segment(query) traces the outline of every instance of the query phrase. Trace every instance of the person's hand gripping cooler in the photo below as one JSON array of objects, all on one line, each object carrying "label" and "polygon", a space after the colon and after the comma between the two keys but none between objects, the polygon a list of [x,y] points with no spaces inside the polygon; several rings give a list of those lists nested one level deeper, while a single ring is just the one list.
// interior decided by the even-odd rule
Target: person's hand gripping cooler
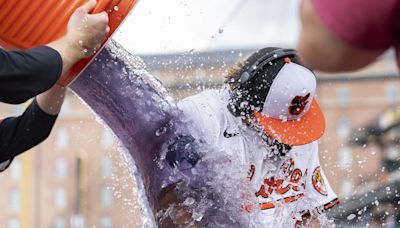
[{"label": "person's hand gripping cooler", "polygon": [[25,51],[18,50],[8,52],[0,49],[0,101],[15,104],[24,102],[28,99],[35,97],[33,101],[22,115],[15,117],[6,118],[0,121],[0,172],[6,169],[11,163],[13,158],[42,142],[48,137],[53,127],[59,113],[64,100],[66,89],[65,87],[56,83],[56,81],[62,80],[62,75],[70,69],[80,59],[91,56],[101,44],[110,29],[108,26],[108,15],[104,12],[97,14],[90,15],[89,12],[96,6],[96,1],[91,0],[76,10],[69,19],[67,29],[66,35],[48,44],[47,47],[41,46]]},{"label": "person's hand gripping cooler", "polygon": [[[67,27],[67,32],[65,36],[46,45],[58,51],[62,57],[63,63],[63,67],[62,74],[66,73],[76,62],[83,58],[87,58],[94,54],[101,45],[107,34],[110,31],[108,14],[104,11],[97,14],[90,14],[96,5],[96,0],[90,0],[74,12],[70,18]],[[62,76],[59,81],[63,80],[64,76]]]}]

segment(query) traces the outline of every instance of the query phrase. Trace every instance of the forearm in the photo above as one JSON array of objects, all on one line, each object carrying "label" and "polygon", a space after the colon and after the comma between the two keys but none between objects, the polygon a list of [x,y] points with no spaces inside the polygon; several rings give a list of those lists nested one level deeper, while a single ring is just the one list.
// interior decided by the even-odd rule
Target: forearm
[{"label": "forearm", "polygon": [[35,146],[46,139],[50,133],[56,120],[57,115],[60,111],[66,92],[66,88],[55,84],[51,89],[38,96],[21,116],[8,118],[3,121],[0,126],[0,163],[11,159],[29,149]]},{"label": "forearm", "polygon": [[384,50],[364,50],[356,48],[348,44],[339,38],[334,34],[329,29],[321,20],[312,5],[310,0],[303,0],[301,4],[301,19],[302,27],[297,45],[297,49],[304,64],[313,69],[322,71],[331,72],[350,71],[358,69],[367,65],[376,59]]},{"label": "forearm", "polygon": [[57,84],[52,87],[52,88],[36,97],[37,103],[41,110],[48,114],[53,115],[57,115],[60,111],[65,97],[66,91],[66,87],[63,87]]},{"label": "forearm", "polygon": [[80,40],[74,40],[67,36],[65,36],[61,38],[46,45],[47,46],[52,48],[57,51],[60,55],[61,56],[63,65],[62,66],[62,74],[63,74],[67,71],[80,59],[84,57],[84,49],[80,46],[79,41]]},{"label": "forearm", "polygon": [[192,215],[189,208],[183,204],[182,193],[179,193],[178,189],[182,182],[178,182],[165,187],[158,198],[158,204],[157,213],[160,217],[157,217],[158,222],[158,226],[162,228],[177,227],[188,227],[195,228],[200,227],[198,223],[192,219]]},{"label": "forearm", "polygon": [[0,125],[0,162],[8,160],[20,154],[38,144],[47,138],[56,120],[57,115],[50,115],[42,110],[39,106],[36,100],[34,100],[21,116],[6,118]]}]

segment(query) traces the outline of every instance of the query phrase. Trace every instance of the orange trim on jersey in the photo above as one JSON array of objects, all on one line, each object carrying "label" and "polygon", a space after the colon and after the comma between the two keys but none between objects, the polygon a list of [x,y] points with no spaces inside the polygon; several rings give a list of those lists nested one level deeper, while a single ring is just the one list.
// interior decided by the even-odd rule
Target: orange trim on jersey
[{"label": "orange trim on jersey", "polygon": [[[294,202],[303,197],[304,197],[304,194],[302,193],[297,195],[284,198],[283,201],[286,203],[289,203]],[[275,208],[275,205],[271,202],[267,202],[269,203],[260,203],[260,206],[262,210],[265,210]],[[281,201],[283,200],[279,200],[278,202]]]},{"label": "orange trim on jersey", "polygon": [[324,210],[326,210],[333,207],[334,206],[339,203],[340,203],[339,199],[337,198],[332,201],[324,205]]},{"label": "orange trim on jersey", "polygon": [[251,181],[254,175],[255,171],[255,165],[251,164],[250,169],[248,173],[247,179],[250,181]]},{"label": "orange trim on jersey", "polygon": [[[320,206],[316,208],[317,212],[317,213],[321,213],[325,211],[326,210],[327,210],[340,203],[339,199],[337,198],[335,198],[335,199],[322,206]],[[305,216],[310,216],[311,214],[309,210],[304,211],[300,212],[300,213],[302,217]],[[295,219],[294,217],[293,219]]]}]

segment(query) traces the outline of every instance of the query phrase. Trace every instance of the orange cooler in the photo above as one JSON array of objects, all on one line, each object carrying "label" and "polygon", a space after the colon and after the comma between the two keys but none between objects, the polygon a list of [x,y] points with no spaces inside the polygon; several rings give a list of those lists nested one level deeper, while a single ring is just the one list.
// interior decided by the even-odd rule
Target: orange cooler
[{"label": "orange cooler", "polygon": [[[13,48],[26,49],[49,43],[65,35],[68,21],[73,12],[79,7],[88,1],[86,0],[0,0],[0,46],[9,50]],[[110,21],[109,24],[110,28],[110,32],[103,43],[103,45],[115,31],[132,9],[137,0],[97,0],[97,4],[92,13],[98,13],[104,11],[108,13]],[[65,86],[69,84],[86,66],[95,56],[91,57],[80,61],[73,66],[63,77],[59,83]]]}]

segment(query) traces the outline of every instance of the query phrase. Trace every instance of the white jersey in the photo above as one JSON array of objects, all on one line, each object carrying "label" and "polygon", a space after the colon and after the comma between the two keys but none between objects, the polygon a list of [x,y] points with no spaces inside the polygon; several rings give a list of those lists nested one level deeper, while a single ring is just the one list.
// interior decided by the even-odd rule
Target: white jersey
[{"label": "white jersey", "polygon": [[[207,142],[216,147],[227,155],[238,158],[247,170],[242,171],[246,173],[257,200],[267,221],[274,221],[278,218],[285,219],[290,215],[293,219],[293,214],[314,208],[325,209],[337,203],[337,197],[331,188],[321,168],[318,155],[318,141],[305,145],[292,147],[286,156],[275,156],[275,160],[271,158],[271,147],[267,146],[263,139],[253,129],[245,128],[240,117],[235,117],[227,110],[228,92],[225,88],[221,90],[208,90],[184,99],[178,103],[178,107],[203,131]],[[252,210],[244,205],[243,210]],[[293,222],[295,221],[289,218]]]}]

